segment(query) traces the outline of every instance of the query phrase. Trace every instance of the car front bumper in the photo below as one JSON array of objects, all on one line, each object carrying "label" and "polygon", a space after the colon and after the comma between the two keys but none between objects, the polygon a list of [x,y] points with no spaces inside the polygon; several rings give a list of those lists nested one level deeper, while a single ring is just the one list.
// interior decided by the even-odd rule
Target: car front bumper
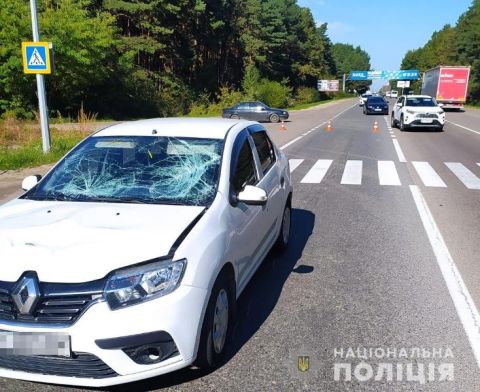
[{"label": "car front bumper", "polygon": [[406,122],[403,124],[407,127],[414,128],[441,128],[445,125],[437,119],[435,119],[430,123],[422,123],[421,120],[417,119],[409,123]]},{"label": "car front bumper", "polygon": [[[100,302],[91,306],[73,325],[62,327],[0,323],[0,329],[6,331],[31,332],[49,332],[66,333],[70,336],[71,348],[74,360],[61,357],[45,357],[45,365],[52,364],[47,372],[41,365],[35,366],[35,361],[39,361],[43,357],[11,357],[5,356],[0,358],[0,376],[45,383],[97,387],[101,387],[131,382],[164,374],[191,365],[195,358],[197,343],[207,295],[207,290],[186,286],[180,286],[173,292],[163,297],[121,309],[111,311],[106,302]],[[159,333],[171,338],[176,351],[164,360],[151,364],[139,364],[126,353],[132,354],[136,347],[134,341],[138,340],[138,346],[144,346],[148,341],[141,341],[138,336],[151,336]],[[116,342],[125,342],[125,338],[134,345],[131,351],[115,346]],[[88,371],[84,370],[81,360],[88,363]]]}]

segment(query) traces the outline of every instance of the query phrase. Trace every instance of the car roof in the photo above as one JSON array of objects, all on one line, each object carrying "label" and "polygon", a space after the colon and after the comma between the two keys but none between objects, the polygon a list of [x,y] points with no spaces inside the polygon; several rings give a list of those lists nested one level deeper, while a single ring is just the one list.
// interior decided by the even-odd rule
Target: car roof
[{"label": "car roof", "polygon": [[404,95],[405,98],[427,98],[431,99],[433,97],[426,95]]},{"label": "car roof", "polygon": [[[224,139],[230,129],[237,126],[243,129],[244,127],[256,123],[251,121],[216,118],[155,118],[151,119],[125,122],[107,127],[93,135],[94,137],[105,136],[149,136],[153,135],[160,136],[189,137],[220,139]],[[152,133],[154,129],[157,133]]]}]

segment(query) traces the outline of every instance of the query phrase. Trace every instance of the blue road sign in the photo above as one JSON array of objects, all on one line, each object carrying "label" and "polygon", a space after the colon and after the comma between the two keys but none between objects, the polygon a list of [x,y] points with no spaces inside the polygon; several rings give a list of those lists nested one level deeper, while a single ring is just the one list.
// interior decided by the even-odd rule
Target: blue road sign
[{"label": "blue road sign", "polygon": [[22,42],[22,52],[24,73],[31,74],[51,74],[51,67],[49,47],[49,42]]},{"label": "blue road sign", "polygon": [[393,80],[391,79],[400,80],[416,80],[420,79],[420,72],[417,70],[399,70],[395,71],[352,71],[347,79],[356,81],[363,80],[369,80],[380,79]]}]

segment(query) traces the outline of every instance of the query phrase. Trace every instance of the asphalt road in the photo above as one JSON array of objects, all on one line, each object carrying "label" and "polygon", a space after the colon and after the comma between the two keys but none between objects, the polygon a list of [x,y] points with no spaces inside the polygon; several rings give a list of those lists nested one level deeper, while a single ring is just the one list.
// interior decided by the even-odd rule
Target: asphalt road
[{"label": "asphalt road", "polygon": [[[112,389],[118,391],[202,391],[207,390],[248,391],[337,391],[354,390],[377,391],[480,391],[480,326],[477,309],[480,305],[480,164],[480,133],[480,111],[470,110],[464,113],[447,113],[448,122],[444,132],[401,132],[397,129],[390,131],[388,116],[364,116],[354,100],[348,100],[322,107],[293,113],[283,132],[277,123],[267,125],[274,140],[290,157],[295,192],[292,240],[286,254],[270,254],[240,298],[233,343],[225,366],[209,374],[188,369],[154,379]],[[0,379],[0,391],[67,391],[71,388]],[[332,130],[327,132],[325,123],[331,119]],[[345,369],[351,369],[350,380]]]}]

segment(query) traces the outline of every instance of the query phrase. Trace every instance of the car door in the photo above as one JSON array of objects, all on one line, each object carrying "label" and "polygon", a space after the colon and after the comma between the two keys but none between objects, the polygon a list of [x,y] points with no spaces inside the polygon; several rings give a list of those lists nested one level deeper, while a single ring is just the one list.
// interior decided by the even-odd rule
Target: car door
[{"label": "car door", "polygon": [[238,276],[239,288],[240,292],[255,270],[258,263],[259,255],[259,246],[264,235],[261,228],[261,222],[264,215],[263,211],[265,207],[250,205],[235,201],[235,197],[247,185],[257,185],[259,181],[260,177],[251,144],[247,128],[236,137],[232,153],[230,172],[230,193],[229,220],[230,226],[229,256],[236,265]]},{"label": "car door", "polygon": [[400,97],[397,101],[394,106],[394,117],[396,121],[399,121],[400,119],[401,114],[401,110],[403,106],[404,97]]},{"label": "car door", "polygon": [[261,177],[258,186],[267,192],[268,198],[267,203],[262,212],[262,220],[261,224],[262,230],[265,234],[259,253],[264,254],[268,251],[275,240],[280,226],[286,199],[285,180],[284,175],[281,171],[280,164],[277,159],[273,144],[264,128],[259,125],[249,127],[250,137],[253,143],[254,153]]},{"label": "car door", "polygon": [[251,107],[252,113],[252,117],[251,119],[255,121],[266,121],[268,118],[268,114],[265,106],[260,102],[252,102],[252,109]]}]

